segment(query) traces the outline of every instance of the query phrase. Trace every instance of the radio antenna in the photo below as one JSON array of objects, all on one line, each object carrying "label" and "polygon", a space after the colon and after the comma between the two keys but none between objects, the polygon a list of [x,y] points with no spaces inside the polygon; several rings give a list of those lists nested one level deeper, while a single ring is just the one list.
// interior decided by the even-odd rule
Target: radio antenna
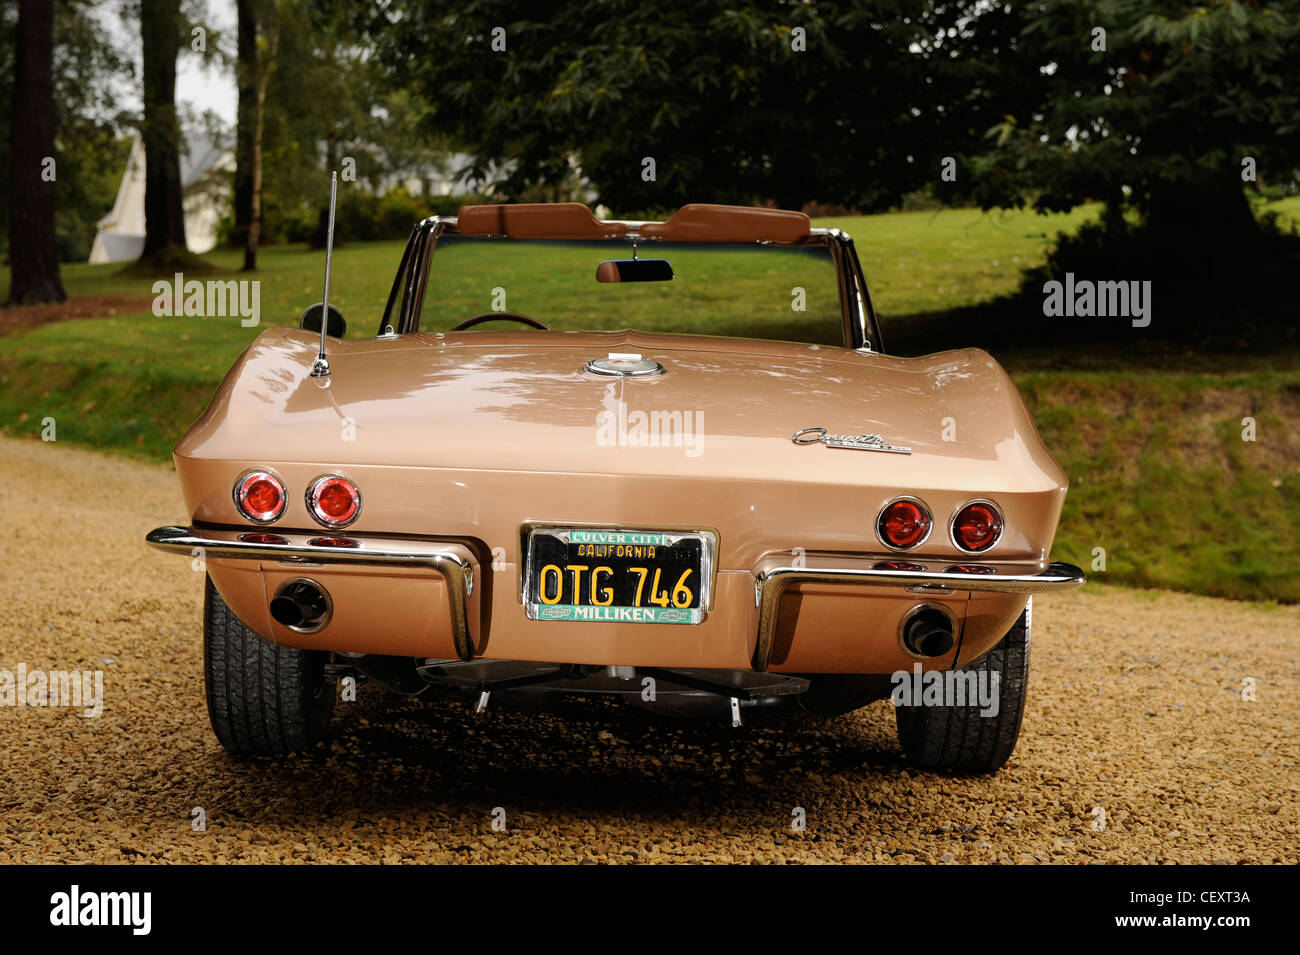
[{"label": "radio antenna", "polygon": [[335,211],[337,184],[337,172],[332,172],[327,234],[326,259],[321,320],[319,352],[311,371],[311,377],[328,377],[330,373],[329,363],[326,357],[326,335],[328,326],[329,292],[335,222]]}]

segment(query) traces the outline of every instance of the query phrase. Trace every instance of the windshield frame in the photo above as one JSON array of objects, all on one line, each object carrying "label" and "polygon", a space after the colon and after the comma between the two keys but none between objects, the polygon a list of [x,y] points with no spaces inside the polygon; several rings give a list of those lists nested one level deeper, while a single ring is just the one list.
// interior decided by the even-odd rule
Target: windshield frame
[{"label": "windshield frame", "polygon": [[[393,283],[377,335],[386,336],[418,333],[434,250],[441,236],[459,235],[457,217],[432,216],[420,221],[413,229]],[[837,274],[841,307],[844,348],[880,353],[883,349],[878,320],[871,303],[865,279],[852,238],[840,229],[812,228],[806,237],[789,246],[818,246],[828,248]],[[606,240],[614,247],[626,247],[628,240],[636,239],[642,250],[651,249],[661,239],[638,234],[645,221],[607,220],[627,227],[627,234]],[[522,240],[493,236],[483,241],[513,242]],[[758,242],[757,246],[776,245],[770,242]]]}]

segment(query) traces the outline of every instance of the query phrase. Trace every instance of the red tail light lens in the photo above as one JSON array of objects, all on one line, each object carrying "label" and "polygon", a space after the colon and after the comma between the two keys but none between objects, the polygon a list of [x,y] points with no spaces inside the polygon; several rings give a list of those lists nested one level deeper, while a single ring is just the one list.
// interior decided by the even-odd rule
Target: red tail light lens
[{"label": "red tail light lens", "polygon": [[287,501],[286,489],[278,477],[266,470],[255,469],[246,472],[237,479],[233,494],[235,504],[240,513],[248,520],[255,523],[269,523],[275,521],[283,514]]},{"label": "red tail light lens", "polygon": [[878,570],[897,570],[918,572],[922,572],[926,569],[924,565],[912,562],[901,560],[888,560],[878,562],[873,565],[873,569]]},{"label": "red tail light lens", "polygon": [[973,502],[960,509],[953,519],[952,532],[954,542],[961,550],[973,553],[987,551],[999,540],[1003,529],[1003,518],[995,506],[987,502]]},{"label": "red tail light lens", "polygon": [[310,540],[309,543],[312,546],[354,549],[360,547],[360,543],[356,540],[348,538],[332,537],[318,537]]},{"label": "red tail light lens", "polygon": [[327,475],[318,478],[312,483],[307,492],[307,502],[308,508],[314,519],[325,527],[340,528],[352,523],[358,517],[361,507],[361,497],[355,486],[345,478],[337,476]]},{"label": "red tail light lens", "polygon": [[928,538],[932,525],[931,515],[922,503],[913,499],[905,498],[891,502],[881,512],[877,521],[877,530],[879,538],[886,546],[898,550],[910,549],[920,545]]},{"label": "red tail light lens", "polygon": [[278,535],[258,533],[246,533],[239,536],[238,541],[257,544],[267,544],[283,546],[288,545],[289,541],[285,538]]}]

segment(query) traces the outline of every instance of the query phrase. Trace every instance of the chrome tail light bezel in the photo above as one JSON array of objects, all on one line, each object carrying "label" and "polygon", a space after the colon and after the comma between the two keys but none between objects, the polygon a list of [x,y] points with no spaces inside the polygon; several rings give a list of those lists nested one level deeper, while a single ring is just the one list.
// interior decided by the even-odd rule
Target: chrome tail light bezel
[{"label": "chrome tail light bezel", "polygon": [[[923,546],[931,537],[934,527],[934,519],[933,512],[924,501],[912,495],[898,495],[887,500],[878,511],[874,523],[876,537],[880,544],[891,552],[900,553],[909,553]],[[908,502],[914,504],[925,514],[927,521],[927,526],[924,534],[919,540],[912,544],[900,547],[891,543],[886,536],[882,528],[882,521],[886,513],[891,507],[900,502]]]},{"label": "chrome tail light bezel", "polygon": [[[1006,530],[1006,518],[1002,510],[994,501],[984,498],[975,498],[961,502],[954,510],[950,518],[948,527],[950,540],[961,553],[969,555],[983,555],[988,553],[996,547],[1001,540]],[[996,532],[989,544],[979,549],[971,549],[963,545],[956,533],[956,525],[958,517],[968,508],[974,505],[981,505],[989,508],[997,518]]]},{"label": "chrome tail light bezel", "polygon": [[[305,501],[308,513],[316,523],[330,530],[337,530],[353,525],[360,516],[363,506],[363,499],[359,489],[354,481],[342,474],[330,472],[318,476],[309,483],[305,493]],[[347,518],[339,520],[330,518],[319,509],[319,494],[325,484],[336,481],[340,482],[350,488],[355,500],[355,508]]]},{"label": "chrome tail light bezel", "polygon": [[[278,520],[284,515],[289,500],[287,487],[283,479],[272,469],[264,467],[253,467],[245,470],[237,476],[232,489],[232,499],[237,512],[246,520],[256,525],[268,525]],[[274,512],[264,511],[253,512],[246,504],[249,487],[256,479],[270,480],[278,487],[280,499],[279,506]]]}]

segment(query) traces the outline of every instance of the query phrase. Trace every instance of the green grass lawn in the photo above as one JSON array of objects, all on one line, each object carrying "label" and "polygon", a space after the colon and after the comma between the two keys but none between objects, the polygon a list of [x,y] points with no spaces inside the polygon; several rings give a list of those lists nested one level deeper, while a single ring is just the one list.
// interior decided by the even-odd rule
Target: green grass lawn
[{"label": "green grass lawn", "polygon": [[1100,215],[1100,206],[1084,206],[1068,214],[1044,216],[1024,211],[982,212],[975,208],[895,213],[881,216],[822,218],[815,224],[842,229],[853,236],[875,307],[883,321],[905,321],[910,315],[937,312],[992,300],[1014,291],[1020,282],[1022,270],[1041,263],[1050,240],[1060,231],[1071,232]]},{"label": "green grass lawn", "polygon": [[[1035,353],[1032,342],[997,355],[1017,380],[1046,440],[1073,480],[1054,554],[1090,568],[1095,547],[1107,551],[1106,581],[1178,588],[1233,597],[1300,600],[1300,554],[1294,531],[1300,517],[1300,363],[1292,356],[1253,356],[1229,363],[1220,356],[1191,355],[1144,367],[1136,354],[1108,353],[1061,366],[1061,356]],[[242,327],[238,318],[154,317],[152,281],[127,275],[120,265],[71,264],[63,268],[64,285],[75,301],[111,296],[128,301],[116,316],[50,322],[0,340],[0,430],[35,437],[47,415],[58,420],[58,440],[164,461],[176,439],[197,416],[231,362],[260,329]],[[591,281],[590,262],[548,261],[548,282],[503,281],[497,269],[446,253],[435,291],[467,313],[490,310],[492,287],[505,285],[508,308],[545,318],[564,314],[560,327],[610,327],[600,295],[636,296],[612,327],[834,341],[839,329],[825,307],[818,272],[797,257],[731,256],[680,249],[672,255],[681,282],[637,289],[601,286]],[[1099,214],[1094,206],[1047,218],[1027,212],[989,213],[964,209],[817,220],[853,234],[887,338],[915,322],[925,351],[966,343],[928,339],[924,317],[996,301],[1019,287],[1022,270],[1041,264],[1054,233],[1075,228]],[[331,300],[349,317],[349,338],[374,335],[402,252],[403,242],[344,245],[336,251]],[[260,255],[262,325],[295,324],[303,307],[320,299],[323,254],[298,248],[267,248]],[[199,278],[236,278],[241,253],[220,250],[204,257],[217,271]],[[807,313],[790,312],[790,285],[803,283],[810,289]],[[1240,420],[1248,414],[1258,419],[1259,441],[1242,442]],[[1300,197],[1270,206],[1300,224]],[[554,251],[519,249],[521,271]],[[452,317],[426,311],[426,327],[447,327]],[[753,308],[757,289],[770,293],[770,308]],[[7,293],[8,270],[0,274],[0,299]]]}]

